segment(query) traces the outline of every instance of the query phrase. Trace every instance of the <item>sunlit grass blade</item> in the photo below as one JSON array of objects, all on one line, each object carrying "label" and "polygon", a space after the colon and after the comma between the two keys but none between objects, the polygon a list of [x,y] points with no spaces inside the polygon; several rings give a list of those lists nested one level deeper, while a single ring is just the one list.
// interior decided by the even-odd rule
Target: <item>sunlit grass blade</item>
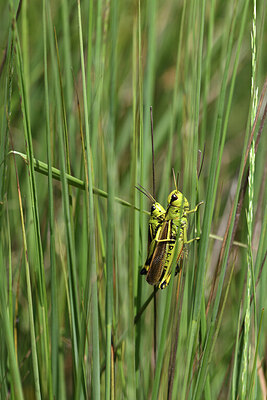
[{"label": "sunlit grass blade", "polygon": [[[89,247],[88,252],[88,264],[91,266],[87,273],[87,283],[90,279],[91,286],[90,288],[92,299],[92,317],[91,321],[92,329],[92,344],[93,348],[92,353],[92,361],[94,366],[91,377],[92,377],[92,394],[93,398],[98,399],[100,398],[100,371],[99,348],[98,304],[97,274],[96,265],[96,252],[94,214],[93,185],[93,178],[92,169],[93,163],[91,157],[91,150],[92,140],[90,135],[88,109],[87,97],[87,90],[85,70],[83,46],[83,37],[81,19],[81,12],[80,3],[78,0],[78,13],[79,35],[80,51],[82,75],[83,101],[84,105],[85,134],[86,156],[85,172],[87,178],[86,193],[87,211],[88,209],[87,221],[88,243]],[[88,317],[89,309],[89,287],[87,287],[87,292],[85,298],[85,313]],[[81,348],[83,350],[85,343],[85,325],[84,327]],[[79,390],[76,391],[76,396],[79,396]],[[82,357],[80,355],[80,362],[82,361]]]}]

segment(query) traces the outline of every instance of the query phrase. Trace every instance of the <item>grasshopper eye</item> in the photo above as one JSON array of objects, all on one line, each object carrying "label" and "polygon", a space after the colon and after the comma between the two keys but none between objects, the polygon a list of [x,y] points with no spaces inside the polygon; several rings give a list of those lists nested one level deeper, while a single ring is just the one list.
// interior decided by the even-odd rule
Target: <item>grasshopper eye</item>
[{"label": "grasshopper eye", "polygon": [[154,213],[152,212],[156,210],[156,206],[154,205],[152,205],[151,209],[151,213]]},{"label": "grasshopper eye", "polygon": [[177,200],[178,198],[179,197],[175,194],[173,194],[171,198],[171,202],[173,202]]}]

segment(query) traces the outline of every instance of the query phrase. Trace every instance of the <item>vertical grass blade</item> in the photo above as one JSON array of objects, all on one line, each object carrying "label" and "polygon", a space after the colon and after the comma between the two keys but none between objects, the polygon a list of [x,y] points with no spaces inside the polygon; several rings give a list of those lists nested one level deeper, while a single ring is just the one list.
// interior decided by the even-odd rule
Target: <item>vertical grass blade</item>
[{"label": "vertical grass blade", "polygon": [[55,218],[54,213],[54,207],[52,177],[52,164],[50,126],[49,94],[48,85],[47,56],[47,4],[46,0],[43,0],[43,29],[44,51],[44,73],[45,95],[46,119],[46,130],[47,150],[48,172],[48,182],[49,204],[49,216],[50,238],[50,253],[51,275],[51,349],[52,380],[53,388],[53,395],[56,399],[58,392],[58,374],[59,362],[58,358],[59,340],[59,332],[58,321],[59,317],[58,312],[57,286],[56,265],[55,236],[55,229],[54,222]]},{"label": "vertical grass blade", "polygon": [[[47,376],[49,399],[52,395],[51,364],[49,350],[47,305],[44,269],[43,254],[38,207],[36,183],[34,170],[32,138],[29,109],[29,100],[25,83],[23,63],[19,37],[15,18],[12,14],[12,22],[14,30],[14,38],[16,45],[16,57],[21,95],[23,119],[24,123],[24,132],[29,163],[29,179],[31,202],[34,224],[34,234],[37,247],[38,261],[37,272],[38,298],[40,302],[41,320],[40,322],[43,332],[41,339],[43,346],[42,348],[44,352],[45,371]],[[36,395],[40,398],[40,392],[39,375],[36,358],[35,363],[35,369]],[[26,263],[26,269],[28,285],[28,298],[30,303],[32,302],[31,295],[29,266],[27,258]],[[34,328],[32,325],[32,344],[35,348],[35,335]],[[25,253],[26,251],[25,257],[28,258],[27,254],[26,237],[24,237]],[[34,320],[32,317],[31,324],[34,325]],[[28,306],[32,309],[32,303]],[[22,209],[21,211],[21,219],[22,217]],[[11,10],[13,9],[11,4]]]},{"label": "vertical grass blade", "polygon": [[113,308],[113,282],[114,278],[113,274],[114,268],[114,250],[115,246],[114,237],[115,221],[114,214],[115,210],[114,203],[114,196],[116,184],[115,175],[114,137],[115,132],[116,104],[116,74],[117,70],[116,66],[117,46],[117,28],[118,20],[117,1],[111,1],[110,23],[111,45],[110,80],[109,119],[109,132],[106,138],[107,158],[107,189],[108,193],[107,210],[107,272],[106,295],[106,363],[105,396],[106,400],[111,399],[111,389],[113,393],[111,385],[114,372],[114,360],[112,356],[113,355],[112,332]]},{"label": "vertical grass blade", "polygon": [[[97,281],[96,263],[95,242],[94,206],[93,193],[93,179],[92,170],[91,147],[91,142],[89,126],[89,122],[86,84],[85,67],[84,63],[83,40],[80,1],[78,0],[78,17],[79,31],[80,53],[81,59],[82,81],[83,94],[84,112],[85,125],[86,161],[87,163],[85,167],[87,170],[88,183],[87,190],[87,197],[89,204],[89,213],[88,217],[90,225],[87,226],[88,232],[88,243],[89,247],[88,252],[88,263],[90,266],[89,274],[91,283],[92,307],[92,339],[93,353],[92,388],[92,394],[94,399],[100,399],[100,375],[99,352],[99,338],[98,315],[98,304]],[[89,312],[88,307],[86,312]]]},{"label": "vertical grass blade", "polygon": [[[12,388],[14,392],[16,399],[20,400],[24,399],[20,374],[19,370],[19,366],[17,361],[17,357],[15,352],[14,339],[11,327],[8,310],[7,303],[7,299],[5,295],[7,292],[7,283],[5,277],[6,273],[3,262],[2,263],[3,257],[2,245],[0,243],[0,268],[2,279],[0,285],[0,318],[2,330],[3,335],[2,340],[4,339],[6,343],[9,365],[12,377]],[[3,377],[3,371],[2,369],[1,374],[2,379]],[[5,372],[7,373],[7,369]],[[2,382],[3,385],[3,379]]]},{"label": "vertical grass blade", "polygon": [[[267,137],[265,133],[267,80],[264,76],[267,3],[246,0],[222,1],[163,1],[154,0],[131,2],[109,0],[78,2],[44,0],[40,2],[0,2],[1,49],[0,54],[0,198],[0,272],[3,276],[0,285],[0,321],[2,325],[0,351],[0,398],[68,399],[165,398],[171,399],[260,398],[265,395],[264,367],[266,319],[261,315],[266,306],[267,187],[266,158]],[[191,208],[202,199],[204,204],[195,215],[189,215],[188,239],[201,238],[184,247],[180,272],[164,290],[149,285],[140,273],[147,256],[148,217],[151,203],[134,188],[140,183],[166,209],[168,195],[173,185],[171,167],[179,174],[179,189],[187,198]],[[150,106],[153,106],[155,183],[151,180]],[[256,90],[265,81],[258,103]],[[248,163],[250,153],[250,189],[248,182]]]}]

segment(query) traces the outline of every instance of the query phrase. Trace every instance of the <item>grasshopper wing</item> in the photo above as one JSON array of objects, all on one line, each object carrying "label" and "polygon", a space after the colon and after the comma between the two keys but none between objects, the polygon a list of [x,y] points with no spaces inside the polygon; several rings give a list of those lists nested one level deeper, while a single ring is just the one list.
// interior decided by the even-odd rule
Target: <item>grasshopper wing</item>
[{"label": "grasshopper wing", "polygon": [[168,244],[168,237],[170,230],[170,221],[165,221],[160,229],[159,229],[155,239],[155,247],[151,256],[147,261],[148,267],[148,272],[146,278],[147,282],[152,285],[158,284],[162,274],[165,262],[166,254],[166,248]]}]

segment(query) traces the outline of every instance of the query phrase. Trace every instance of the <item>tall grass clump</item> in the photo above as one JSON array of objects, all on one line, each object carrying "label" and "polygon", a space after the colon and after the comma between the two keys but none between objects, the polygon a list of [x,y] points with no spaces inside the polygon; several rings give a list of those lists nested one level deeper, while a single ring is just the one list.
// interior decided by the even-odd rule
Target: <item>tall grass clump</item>
[{"label": "tall grass clump", "polygon": [[[266,39],[266,2],[239,0],[233,2],[211,1],[89,1],[33,2],[11,0],[0,5],[0,94],[0,387],[1,399],[119,399],[261,399],[267,396],[266,371],[266,260],[267,250],[266,120],[267,62],[264,44]],[[141,184],[166,208],[168,195],[174,188],[172,169],[179,175],[178,187],[189,201],[191,210],[200,201],[204,202],[197,212],[189,215],[188,238],[201,237],[185,248],[180,274],[171,277],[169,286],[163,290],[151,287],[140,273],[147,255],[148,216],[152,204],[134,187]],[[155,168],[155,186],[152,171],[151,124],[151,106],[153,111]]]}]

